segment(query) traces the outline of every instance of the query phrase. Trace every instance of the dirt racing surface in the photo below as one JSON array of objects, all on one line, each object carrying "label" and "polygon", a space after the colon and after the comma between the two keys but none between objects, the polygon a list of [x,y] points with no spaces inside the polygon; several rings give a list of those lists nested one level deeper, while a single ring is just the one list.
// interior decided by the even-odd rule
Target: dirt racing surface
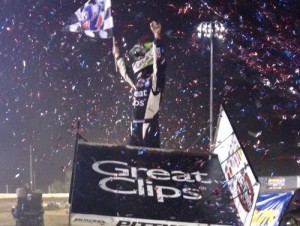
[{"label": "dirt racing surface", "polygon": [[[68,209],[62,208],[63,209],[49,210],[45,210],[44,216],[44,220],[45,226],[68,226]],[[0,226],[14,226],[16,225],[11,213],[11,209],[16,203],[16,199],[0,199]],[[44,200],[44,202],[46,201],[48,200]]]}]

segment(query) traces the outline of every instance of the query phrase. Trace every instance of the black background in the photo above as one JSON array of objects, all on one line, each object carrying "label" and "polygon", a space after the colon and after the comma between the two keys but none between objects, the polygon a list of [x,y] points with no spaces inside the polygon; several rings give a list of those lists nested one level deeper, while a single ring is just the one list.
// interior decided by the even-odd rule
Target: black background
[{"label": "black background", "polygon": [[[224,178],[220,165],[216,156],[212,156],[210,160],[208,155],[195,153],[169,152],[157,151],[139,148],[134,149],[130,149],[120,146],[113,146],[115,147],[79,144],[76,168],[74,194],[72,204],[72,213],[91,214],[110,216],[130,217],[137,218],[188,222],[211,223],[224,223],[231,224],[236,221],[236,213],[232,202],[230,202],[230,195],[226,187],[222,185]],[[192,183],[180,183],[172,181],[153,181],[153,184],[175,187],[181,190],[184,186],[191,187],[200,185],[208,190],[202,192],[202,200],[188,200],[181,197],[175,198],[166,198],[163,203],[157,202],[156,197],[147,197],[135,195],[127,195],[111,193],[103,190],[99,187],[99,180],[110,176],[101,175],[92,169],[92,163],[102,160],[111,160],[127,162],[129,166],[140,167],[144,167],[150,169],[160,168],[169,172],[173,170],[180,170],[184,172],[194,172],[199,170],[202,173],[208,173],[208,177],[203,177],[203,180],[211,180],[212,184]],[[108,166],[106,170],[113,172]]]}]

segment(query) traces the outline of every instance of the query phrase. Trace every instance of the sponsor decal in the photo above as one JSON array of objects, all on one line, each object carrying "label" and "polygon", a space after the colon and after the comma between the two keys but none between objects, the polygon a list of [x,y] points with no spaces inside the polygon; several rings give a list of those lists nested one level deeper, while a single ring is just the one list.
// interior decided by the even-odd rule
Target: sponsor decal
[{"label": "sponsor decal", "polygon": [[278,193],[260,194],[258,197],[253,216],[251,224],[251,226],[260,226],[264,225],[273,226],[278,226],[280,221],[280,219],[288,205],[289,202],[293,194],[293,192],[285,192],[283,193]]},{"label": "sponsor decal", "polygon": [[75,223],[91,224],[94,225],[92,224],[99,225],[105,225],[105,221],[104,221],[100,219],[95,219],[81,218],[77,217],[72,221]]},{"label": "sponsor decal", "polygon": [[[198,200],[202,198],[200,188],[193,188],[186,186],[181,189],[173,187],[156,184],[156,182],[163,181],[171,181],[179,183],[195,183],[210,184],[212,180],[204,180],[208,173],[200,173],[199,171],[191,172],[185,172],[178,170],[169,171],[162,169],[150,169],[142,167],[140,168],[130,166],[125,162],[110,160],[102,161],[97,162],[92,165],[93,170],[98,173],[109,177],[104,178],[99,181],[99,187],[105,191],[118,194],[144,196],[151,197],[155,197],[158,202],[164,202],[168,198],[181,198],[191,200]],[[114,170],[111,172],[104,170],[107,165],[113,166]],[[122,186],[118,185],[122,184]]]},{"label": "sponsor decal", "polygon": [[268,178],[267,181],[267,185],[268,189],[280,189],[284,187],[285,185],[285,178],[281,177],[276,177],[272,178]]},{"label": "sponsor decal", "polygon": [[150,222],[136,221],[125,220],[121,220],[115,225],[118,226],[185,226],[181,224],[171,224],[165,223],[167,224],[162,223],[158,223],[152,222],[152,224],[150,220]]},{"label": "sponsor decal", "polygon": [[145,106],[145,102],[147,101],[147,96],[148,94],[146,89],[142,90],[140,90],[134,91],[133,95],[134,97],[133,102],[133,106],[138,106],[142,107]]},{"label": "sponsor decal", "polygon": [[219,160],[229,186],[229,189],[231,193],[240,218],[244,225],[245,226],[250,226],[251,220],[253,213],[255,205],[256,200],[259,192],[260,186],[252,170],[249,165],[248,161],[238,140],[236,136],[229,120],[227,116],[225,111],[221,109],[216,136],[216,147],[213,153],[218,154]]},{"label": "sponsor decal", "polygon": [[141,90],[137,91],[134,91],[134,97],[146,97],[147,95],[147,90]]},{"label": "sponsor decal", "polygon": [[[196,223],[174,222],[172,222],[160,220],[140,219],[136,218],[129,218],[113,217],[97,215],[96,215],[74,214],[71,215],[73,215],[71,219],[72,221],[72,226],[92,225],[105,226],[208,226],[208,224]],[[212,224],[209,225],[213,226],[217,226],[218,225]]]},{"label": "sponsor decal", "polygon": [[[217,156],[191,152],[187,153],[180,151],[124,146],[102,145],[80,141],[78,147],[76,169],[76,174],[74,182],[74,190],[72,197],[71,213],[73,214],[73,226],[85,226],[79,221],[86,222],[86,225],[101,225],[103,220],[106,226],[123,225],[138,226],[142,225],[195,226],[211,224],[231,224],[236,218],[236,213],[233,204],[228,202],[230,195],[226,187],[223,188],[224,176]],[[217,191],[218,195],[213,194]],[[230,212],[225,211],[229,208]]]},{"label": "sponsor decal", "polygon": [[243,176],[240,176],[237,182],[238,197],[241,204],[245,211],[250,212],[251,208],[253,204],[254,194],[253,188],[249,177],[247,173]]}]

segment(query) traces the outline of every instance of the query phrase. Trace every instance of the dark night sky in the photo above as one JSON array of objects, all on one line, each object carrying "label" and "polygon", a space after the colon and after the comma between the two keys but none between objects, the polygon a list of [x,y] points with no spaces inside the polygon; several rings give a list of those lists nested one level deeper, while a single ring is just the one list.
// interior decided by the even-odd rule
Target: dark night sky
[{"label": "dark night sky", "polygon": [[[149,1],[111,0],[115,25],[114,32],[117,40],[129,48],[138,38],[152,39],[148,23],[154,18],[162,23],[168,63],[166,88],[161,113],[162,148],[185,150],[197,140],[191,150],[207,151],[208,140],[209,98],[209,41],[204,39],[200,40],[196,38],[195,31],[198,24],[204,21],[218,20],[226,25],[228,31],[224,42],[215,42],[214,67],[214,117],[216,122],[218,111],[221,103],[227,108],[238,135],[250,159],[260,168],[265,161],[268,165],[265,170],[260,169],[265,175],[295,174],[300,165],[300,151],[296,144],[300,136],[300,88],[300,35],[299,0],[241,1],[192,0],[188,1],[154,0]],[[107,143],[126,144],[131,112],[128,95],[129,88],[115,71],[111,48],[112,40],[97,40],[79,34],[62,32],[62,28],[68,23],[68,18],[85,2],[78,0],[69,1],[65,0],[2,0],[0,8],[0,170],[0,192],[4,192],[6,183],[12,189],[29,181],[29,147],[32,146],[35,166],[37,187],[45,187],[53,182],[54,178],[61,178],[69,167],[72,159],[76,120],[80,120],[82,124],[81,134],[90,141]],[[261,131],[261,135],[255,138],[247,133]],[[295,166],[288,170],[284,162],[290,162]]]}]

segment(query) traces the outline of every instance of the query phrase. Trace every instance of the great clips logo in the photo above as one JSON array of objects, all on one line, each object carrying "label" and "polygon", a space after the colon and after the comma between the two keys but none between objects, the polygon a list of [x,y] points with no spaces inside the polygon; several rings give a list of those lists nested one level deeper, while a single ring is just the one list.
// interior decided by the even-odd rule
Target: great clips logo
[{"label": "great clips logo", "polygon": [[[199,171],[191,172],[185,172],[178,170],[169,171],[162,169],[150,169],[142,167],[139,168],[127,165],[128,163],[119,161],[108,160],[96,162],[92,165],[92,169],[96,172],[102,175],[109,176],[100,180],[99,183],[100,188],[105,191],[118,194],[144,196],[156,198],[157,202],[163,202],[168,198],[181,198],[189,200],[199,200],[202,198],[201,193],[207,188],[202,185],[207,184],[211,184],[211,180],[204,180],[208,173],[200,173]],[[164,184],[176,184],[176,187],[162,185]],[[174,182],[172,183],[166,183],[168,182]],[[178,189],[179,186],[182,189]]]}]

